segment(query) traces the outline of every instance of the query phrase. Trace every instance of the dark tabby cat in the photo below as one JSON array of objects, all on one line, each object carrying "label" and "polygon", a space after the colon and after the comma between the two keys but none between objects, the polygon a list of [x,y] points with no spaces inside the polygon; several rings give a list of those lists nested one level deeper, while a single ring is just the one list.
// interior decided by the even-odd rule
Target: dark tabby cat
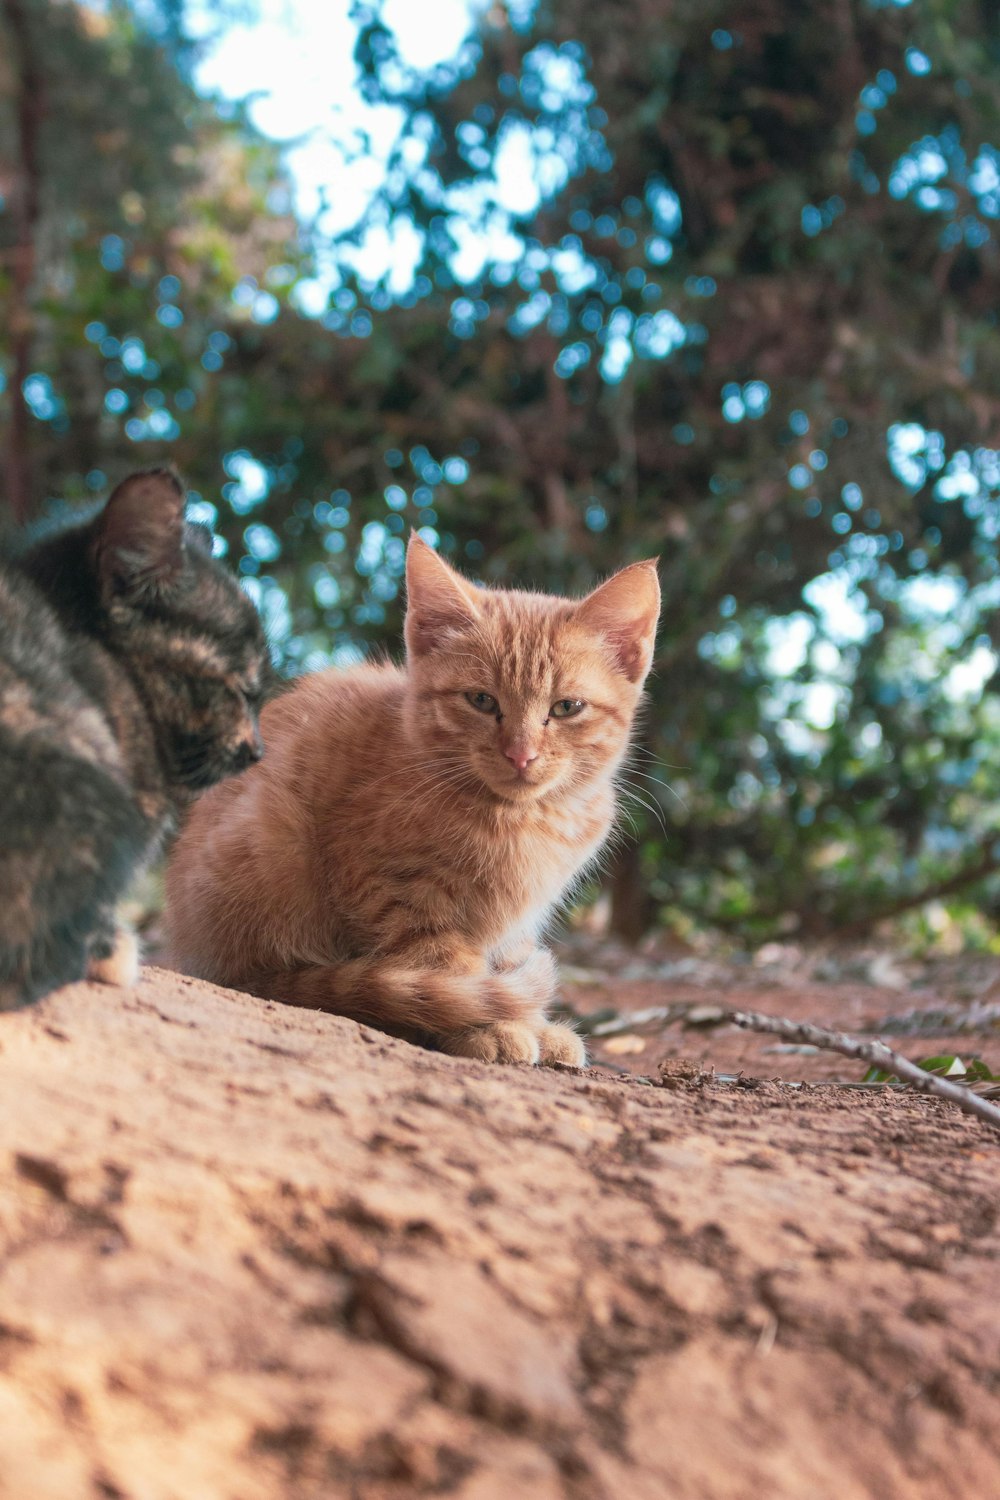
[{"label": "dark tabby cat", "polygon": [[83,976],[130,983],[138,969],[134,941],[117,925],[115,908],[131,878],[150,857],[190,794],[250,765],[263,753],[255,718],[269,664],[262,627],[247,596],[211,555],[211,534],[185,521],[185,494],[173,473],[155,470],[125,479],[95,518],[59,531],[0,564],[0,1011],[13,1009]]}]

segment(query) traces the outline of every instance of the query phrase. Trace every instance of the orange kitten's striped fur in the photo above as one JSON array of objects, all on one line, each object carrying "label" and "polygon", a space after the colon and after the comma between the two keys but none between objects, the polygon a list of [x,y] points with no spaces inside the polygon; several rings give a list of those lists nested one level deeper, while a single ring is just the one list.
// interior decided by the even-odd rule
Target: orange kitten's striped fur
[{"label": "orange kitten's striped fur", "polygon": [[571,1028],[544,1019],[557,982],[554,962],[539,940],[552,910],[597,854],[610,832],[615,809],[614,776],[626,753],[633,718],[651,658],[659,606],[655,564],[634,563],[580,602],[523,592],[475,588],[415,537],[407,555],[406,667],[372,664],[308,675],[263,711],[265,759],[244,776],[208,792],[194,807],[167,874],[168,914],[173,960],[187,972],[269,997],[344,1014],[403,1033],[431,1033],[451,1053],[498,1061],[584,1063],[583,1045]]}]

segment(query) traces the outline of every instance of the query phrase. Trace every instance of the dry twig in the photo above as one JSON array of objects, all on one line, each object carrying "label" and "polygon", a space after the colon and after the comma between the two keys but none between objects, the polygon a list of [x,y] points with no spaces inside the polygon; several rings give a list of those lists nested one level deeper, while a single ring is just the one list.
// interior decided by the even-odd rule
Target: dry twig
[{"label": "dry twig", "polygon": [[1000,1108],[979,1096],[963,1085],[928,1072],[879,1041],[866,1041],[810,1024],[754,1012],[732,1011],[727,1014],[732,1023],[744,1029],[779,1035],[787,1040],[835,1051],[849,1057],[857,1058],[904,1079],[918,1091],[945,1099],[955,1104],[964,1112],[1000,1129]]}]

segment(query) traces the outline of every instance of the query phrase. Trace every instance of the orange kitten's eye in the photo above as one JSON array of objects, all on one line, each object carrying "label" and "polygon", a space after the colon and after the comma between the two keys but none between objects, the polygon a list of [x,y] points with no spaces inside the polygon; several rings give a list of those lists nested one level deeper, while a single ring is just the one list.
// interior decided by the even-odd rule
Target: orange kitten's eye
[{"label": "orange kitten's eye", "polygon": [[555,701],[550,710],[550,716],[557,718],[568,718],[576,716],[585,708],[586,704],[582,700],[568,699]]},{"label": "orange kitten's eye", "polygon": [[491,695],[485,692],[470,692],[465,694],[466,699],[477,711],[487,714],[494,714],[498,712],[499,705],[496,699]]}]

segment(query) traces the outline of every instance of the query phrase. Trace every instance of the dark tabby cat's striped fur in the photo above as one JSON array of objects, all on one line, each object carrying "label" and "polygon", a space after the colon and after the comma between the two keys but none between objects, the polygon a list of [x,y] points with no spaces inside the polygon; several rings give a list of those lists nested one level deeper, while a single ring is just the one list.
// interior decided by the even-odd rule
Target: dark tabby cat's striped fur
[{"label": "dark tabby cat's striped fur", "polygon": [[95,518],[60,531],[0,563],[0,1011],[16,1008],[84,975],[121,982],[133,976],[136,960],[116,922],[115,907],[133,875],[154,853],[173,818],[190,794],[246,767],[262,754],[255,715],[270,665],[258,615],[236,581],[212,558],[210,533],[185,521],[184,491],[171,472],[152,471],[127,478]]}]

